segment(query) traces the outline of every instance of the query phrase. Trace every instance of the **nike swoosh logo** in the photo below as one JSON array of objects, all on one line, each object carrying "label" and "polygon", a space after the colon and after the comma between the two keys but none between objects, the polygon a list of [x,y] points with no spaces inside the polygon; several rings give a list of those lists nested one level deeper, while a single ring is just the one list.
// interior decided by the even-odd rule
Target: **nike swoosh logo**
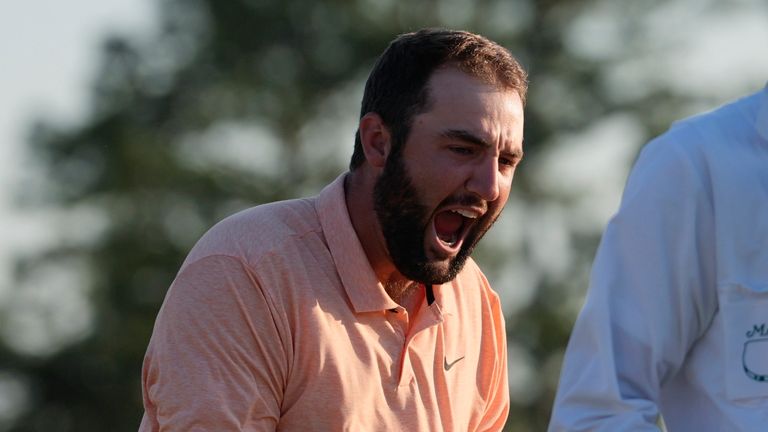
[{"label": "nike swoosh logo", "polygon": [[444,367],[445,371],[449,371],[456,363],[465,358],[465,356],[463,356],[459,358],[450,363],[448,363],[446,358],[444,356]]}]

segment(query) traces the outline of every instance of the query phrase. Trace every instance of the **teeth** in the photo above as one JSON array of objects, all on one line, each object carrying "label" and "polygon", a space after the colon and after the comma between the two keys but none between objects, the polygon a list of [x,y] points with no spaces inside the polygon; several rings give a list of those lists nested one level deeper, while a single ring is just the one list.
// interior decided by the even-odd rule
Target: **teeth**
[{"label": "teeth", "polygon": [[446,238],[438,234],[438,238],[442,241],[450,246],[452,246],[457,242],[458,238],[457,234],[453,234],[450,238]]},{"label": "teeth", "polygon": [[475,219],[478,216],[472,212],[466,210],[460,209],[455,209],[457,210],[452,210],[452,212],[457,213],[467,218]]}]

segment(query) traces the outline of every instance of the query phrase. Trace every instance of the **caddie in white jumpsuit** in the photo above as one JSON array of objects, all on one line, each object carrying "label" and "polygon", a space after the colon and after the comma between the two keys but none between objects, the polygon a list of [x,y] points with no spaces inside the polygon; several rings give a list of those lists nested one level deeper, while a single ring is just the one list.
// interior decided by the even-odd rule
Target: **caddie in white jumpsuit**
[{"label": "caddie in white jumpsuit", "polygon": [[712,111],[674,124],[669,131],[646,145],[630,175],[619,210],[605,230],[592,272],[591,286],[568,345],[549,431],[658,431],[657,418],[661,414],[670,432],[768,431],[768,88]]}]

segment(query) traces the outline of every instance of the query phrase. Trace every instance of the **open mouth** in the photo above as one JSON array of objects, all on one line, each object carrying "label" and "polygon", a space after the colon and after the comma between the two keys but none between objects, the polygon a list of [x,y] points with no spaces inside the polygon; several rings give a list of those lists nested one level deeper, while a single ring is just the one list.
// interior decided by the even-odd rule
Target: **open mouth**
[{"label": "open mouth", "polygon": [[470,226],[477,220],[478,214],[474,212],[463,209],[452,209],[437,213],[434,218],[434,227],[437,238],[447,250],[452,250],[459,248],[464,237]]}]

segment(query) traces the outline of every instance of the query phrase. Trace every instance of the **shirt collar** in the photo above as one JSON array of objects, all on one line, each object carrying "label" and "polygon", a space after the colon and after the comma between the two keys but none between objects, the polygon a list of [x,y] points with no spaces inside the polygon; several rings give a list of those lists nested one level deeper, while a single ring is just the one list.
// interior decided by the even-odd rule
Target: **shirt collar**
[{"label": "shirt collar", "polygon": [[341,281],[356,313],[379,311],[399,307],[385,291],[383,286],[378,280],[372,268],[351,222],[346,204],[344,182],[347,173],[341,175],[322,190],[316,202],[317,213],[331,254]]},{"label": "shirt collar", "polygon": [[768,85],[762,90],[760,105],[757,116],[756,121],[756,129],[763,139],[768,140]]}]

